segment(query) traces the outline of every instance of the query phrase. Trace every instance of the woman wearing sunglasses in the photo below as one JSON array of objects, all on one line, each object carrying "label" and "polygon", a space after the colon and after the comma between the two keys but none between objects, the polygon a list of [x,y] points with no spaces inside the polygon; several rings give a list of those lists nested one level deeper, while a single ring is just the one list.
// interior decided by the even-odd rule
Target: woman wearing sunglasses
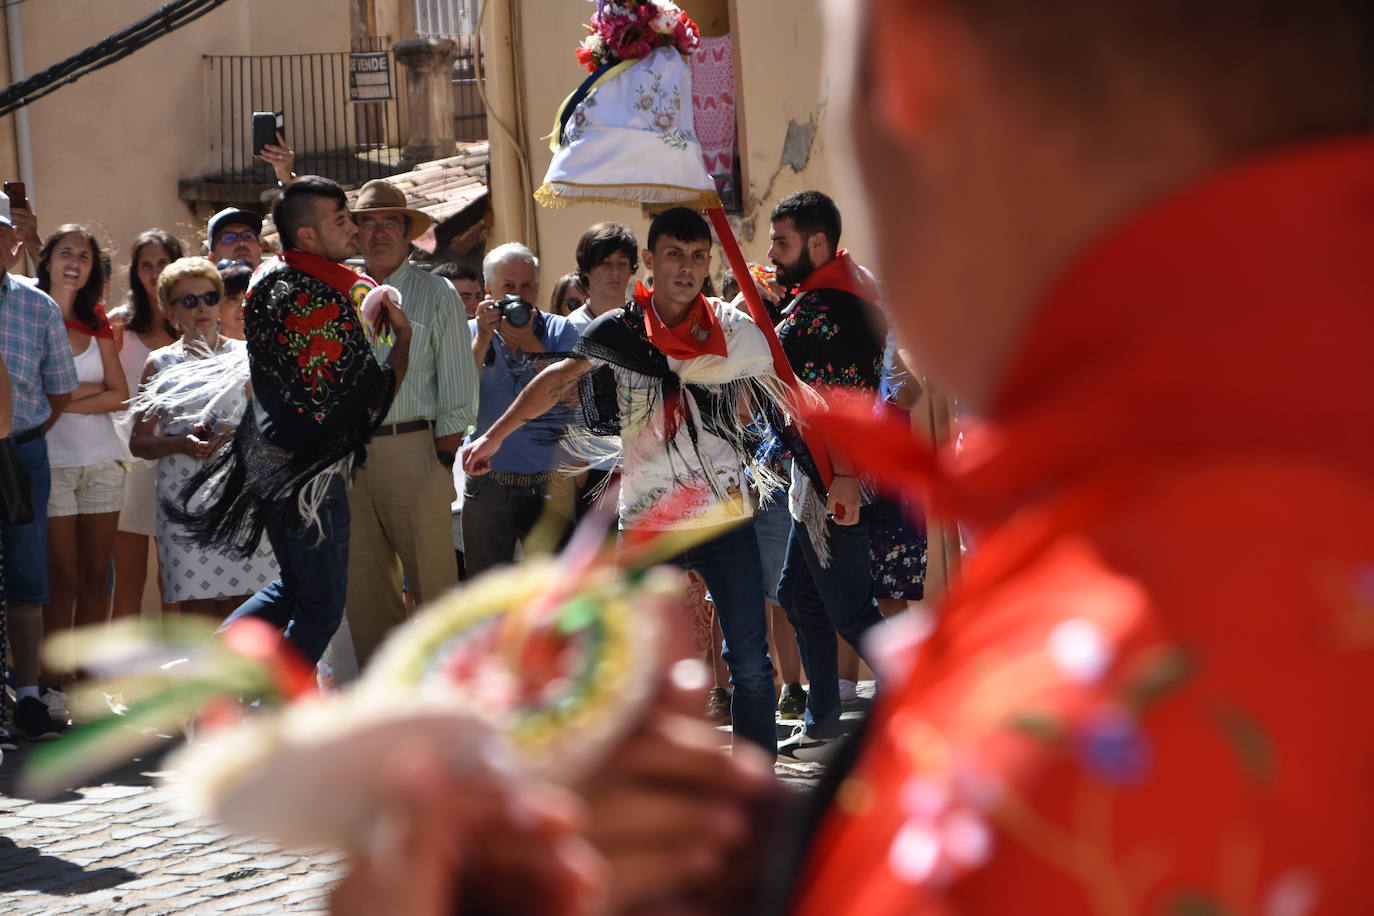
[{"label": "woman wearing sunglasses", "polygon": [[246,345],[221,333],[220,306],[225,287],[216,266],[203,257],[178,259],[166,268],[158,279],[159,306],[181,334],[180,340],[149,354],[139,392],[133,403],[136,418],[130,443],[134,456],[158,460],[156,542],[165,601],[185,612],[223,617],[263,585],[277,578],[277,564],[265,539],[252,558],[237,561],[205,549],[184,544],[178,527],[165,515],[163,503],[180,500],[183,485],[235,427],[247,403],[249,369]]}]

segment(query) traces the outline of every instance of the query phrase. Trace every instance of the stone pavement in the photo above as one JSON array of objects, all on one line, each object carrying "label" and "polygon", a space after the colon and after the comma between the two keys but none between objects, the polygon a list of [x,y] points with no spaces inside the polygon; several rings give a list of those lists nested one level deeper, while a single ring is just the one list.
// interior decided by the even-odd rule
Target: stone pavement
[{"label": "stone pavement", "polygon": [[[52,799],[33,800],[19,794],[18,775],[33,746],[20,741],[19,751],[6,751],[0,767],[0,914],[109,914],[113,916],[154,916],[177,913],[229,913],[241,915],[324,912],[330,887],[341,873],[342,855],[334,852],[287,850],[256,838],[233,835],[179,812],[157,780],[166,751],[174,745],[169,739],[167,745],[101,777],[98,785],[79,788]],[[818,764],[778,763],[777,772],[783,783],[802,791],[816,784],[824,767]],[[780,723],[780,737],[786,737],[795,723]],[[872,683],[859,686],[863,694],[871,695]]]},{"label": "stone pavement", "polygon": [[339,874],[341,855],[332,852],[288,851],[258,839],[231,835],[184,815],[170,804],[167,791],[155,785],[162,754],[150,754],[104,777],[101,785],[81,788],[52,799],[36,801],[19,796],[16,785],[19,769],[32,746],[20,742],[20,751],[6,752],[0,771],[0,912],[7,914],[122,914],[133,916],[180,913],[215,913],[254,914],[324,912],[327,892]]}]

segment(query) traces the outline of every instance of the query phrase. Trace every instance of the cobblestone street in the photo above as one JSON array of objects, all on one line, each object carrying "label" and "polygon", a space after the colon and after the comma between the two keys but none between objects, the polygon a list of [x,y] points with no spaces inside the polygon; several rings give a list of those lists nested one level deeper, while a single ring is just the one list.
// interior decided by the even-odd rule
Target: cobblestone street
[{"label": "cobblestone street", "polygon": [[17,795],[18,772],[32,745],[21,745],[20,750],[6,753],[0,773],[0,912],[30,914],[163,914],[192,912],[249,914],[323,912],[329,887],[338,875],[339,853],[288,851],[257,839],[230,835],[185,816],[169,803],[167,790],[156,786],[160,755],[146,757],[104,778],[104,784],[76,790],[40,803]]},{"label": "cobblestone street", "polygon": [[[21,742],[18,751],[6,751],[0,769],[0,914],[114,914],[134,916],[180,913],[274,914],[324,912],[330,887],[340,873],[342,855],[332,851],[286,850],[257,838],[232,835],[182,814],[171,802],[168,790],[157,786],[164,753],[151,753],[100,779],[99,785],[79,788],[52,799],[34,800],[19,795],[19,774],[34,745]],[[819,764],[779,763],[776,770],[782,782],[800,791],[816,784],[822,769]],[[797,723],[779,723],[783,737]],[[860,692],[871,695],[872,683],[864,683]]]}]

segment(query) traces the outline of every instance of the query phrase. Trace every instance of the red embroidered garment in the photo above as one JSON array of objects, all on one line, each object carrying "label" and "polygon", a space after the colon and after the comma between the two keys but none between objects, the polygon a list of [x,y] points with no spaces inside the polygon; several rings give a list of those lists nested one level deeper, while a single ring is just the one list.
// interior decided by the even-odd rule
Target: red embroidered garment
[{"label": "red embroidered garment", "polygon": [[698,294],[686,317],[676,325],[668,327],[658,315],[652,303],[652,292],[638,282],[633,299],[644,312],[646,332],[651,343],[666,355],[675,359],[684,360],[710,354],[722,357],[728,355],[724,334],[703,294]]},{"label": "red embroidered garment", "polygon": [[835,444],[863,443],[861,467],[883,441],[894,447],[878,470],[907,485],[923,475],[936,507],[954,508],[980,530],[979,549],[946,599],[933,635],[897,650],[861,756],[821,825],[794,908],[804,916],[896,916],[902,914],[1358,913],[1368,911],[1374,888],[1366,847],[1374,810],[1374,411],[1370,343],[1374,338],[1374,142],[1363,139],[1317,145],[1249,163],[1160,204],[1092,250],[1049,295],[967,459],[932,459],[863,412],[840,408],[812,421]]}]

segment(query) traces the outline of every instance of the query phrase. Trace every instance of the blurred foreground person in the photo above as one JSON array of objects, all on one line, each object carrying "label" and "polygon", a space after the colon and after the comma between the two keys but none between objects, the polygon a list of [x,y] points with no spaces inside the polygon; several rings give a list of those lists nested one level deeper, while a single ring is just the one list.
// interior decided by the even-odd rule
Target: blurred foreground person
[{"label": "blurred foreground person", "polygon": [[[860,441],[889,479],[926,478],[932,511],[968,520],[980,546],[945,601],[934,633],[879,648],[885,685],[863,738],[836,762],[825,809],[792,833],[750,817],[730,780],[692,779],[666,750],[654,758],[672,782],[609,766],[589,798],[588,824],[626,909],[736,885],[741,893],[714,911],[784,910],[803,914],[1358,913],[1374,898],[1364,841],[1374,814],[1372,697],[1374,693],[1374,422],[1368,342],[1374,335],[1374,142],[1370,136],[1373,7],[1361,0],[1262,5],[1249,0],[1026,3],[874,0],[833,5],[834,62],[852,70],[846,118],[898,337],[939,385],[986,421],[961,457],[927,455],[902,430],[841,408],[817,421],[834,442]],[[747,830],[647,834],[625,829],[651,798],[662,807],[682,798],[735,813]],[[750,873],[752,850],[796,844],[791,862]],[[631,859],[651,848],[679,851],[650,870]],[[614,760],[645,762],[655,749],[631,741]],[[667,741],[685,743],[696,726],[681,718]]]}]

